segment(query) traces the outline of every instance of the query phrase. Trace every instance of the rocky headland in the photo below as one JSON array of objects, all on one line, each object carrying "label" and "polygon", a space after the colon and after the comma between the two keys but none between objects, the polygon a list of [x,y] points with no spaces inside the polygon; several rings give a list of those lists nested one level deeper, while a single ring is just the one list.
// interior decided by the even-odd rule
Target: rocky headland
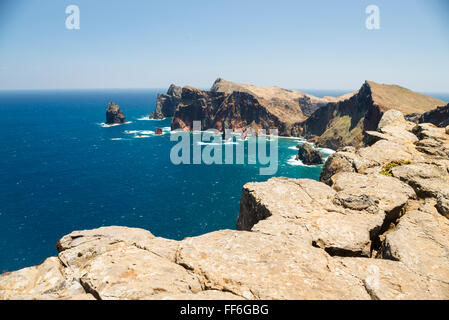
[{"label": "rocky headland", "polygon": [[109,125],[116,124],[122,124],[126,122],[125,116],[124,115],[120,107],[113,102],[109,102],[106,113],[106,120],[105,124]]},{"label": "rocky headland", "polygon": [[326,161],[319,181],[306,179],[274,178],[262,183],[248,183],[243,188],[236,230],[222,230],[178,241],[155,237],[149,231],[122,227],[106,227],[94,230],[74,231],[57,242],[58,256],[49,258],[40,265],[0,275],[0,299],[376,299],[449,299],[449,141],[449,136],[445,129],[427,123],[417,124],[405,120],[401,112],[390,110],[383,113],[376,130],[367,131],[366,147],[343,147]]},{"label": "rocky headland", "polygon": [[314,142],[320,147],[330,148],[335,150],[341,147],[349,146],[360,147],[365,146],[364,141],[366,131],[376,130],[384,112],[388,110],[393,109],[400,111],[405,115],[410,114],[421,114],[432,110],[439,106],[445,105],[445,102],[435,98],[417,93],[402,87],[395,85],[380,84],[370,81],[366,81],[358,92],[350,98],[337,102],[332,102],[320,108],[315,112],[306,120],[295,124],[290,135],[297,136],[302,136]]},{"label": "rocky headland", "polygon": [[[261,87],[231,82],[218,78],[214,83],[209,91],[201,90],[188,86],[182,88],[180,98],[174,112],[171,126],[172,130],[179,129],[189,131],[193,130],[193,120],[201,121],[201,130],[214,128],[222,132],[226,129],[239,129],[244,130],[251,128],[255,130],[262,129],[268,130],[274,128],[278,129],[280,135],[290,136],[293,124],[304,121],[319,108],[329,103],[343,100],[353,95],[353,93],[340,97],[327,97],[319,98],[302,92],[274,87]],[[160,96],[157,103],[156,114],[165,100],[164,96]]]},{"label": "rocky headland", "polygon": [[303,92],[276,87],[260,87],[232,82],[218,78],[207,92],[188,86],[182,88],[171,85],[166,95],[159,95],[155,112],[150,117],[156,119],[172,117],[171,130],[180,129],[191,132],[194,120],[201,121],[201,130],[216,129],[222,132],[226,129],[240,129],[244,131],[249,128],[255,130],[276,128],[280,136],[302,136],[322,147],[336,149],[346,146],[361,147],[366,146],[366,132],[376,130],[384,112],[392,109],[400,111],[410,120],[417,123],[432,123],[441,127],[447,125],[449,108],[444,101],[412,91],[396,85],[379,84],[371,81],[366,81],[359,90],[339,97],[327,97],[319,98]]}]

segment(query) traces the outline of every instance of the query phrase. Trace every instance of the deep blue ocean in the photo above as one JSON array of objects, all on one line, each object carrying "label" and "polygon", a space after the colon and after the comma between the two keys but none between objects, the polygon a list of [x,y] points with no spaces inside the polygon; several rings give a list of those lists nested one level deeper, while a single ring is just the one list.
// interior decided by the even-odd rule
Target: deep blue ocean
[{"label": "deep blue ocean", "polygon": [[[249,181],[265,181],[271,177],[259,175],[259,165],[173,165],[170,160],[170,150],[177,142],[170,141],[170,119],[159,121],[142,120],[154,110],[157,93],[165,93],[166,89],[155,90],[0,91],[1,142],[0,161],[0,270],[13,270],[41,263],[46,257],[58,254],[54,246],[58,239],[74,230],[97,228],[101,226],[118,225],[148,229],[155,235],[178,240],[188,236],[194,236],[220,229],[235,228],[242,186]],[[279,138],[279,168],[276,176],[318,179],[322,166],[308,167],[292,160],[298,140]],[[104,127],[105,111],[109,100],[120,105],[129,123],[120,126]],[[156,128],[164,128],[165,135],[157,136],[152,134]],[[310,92],[320,95],[334,95],[338,92]],[[449,100],[449,96],[440,95],[445,101]],[[330,154],[323,150],[325,157]]]}]

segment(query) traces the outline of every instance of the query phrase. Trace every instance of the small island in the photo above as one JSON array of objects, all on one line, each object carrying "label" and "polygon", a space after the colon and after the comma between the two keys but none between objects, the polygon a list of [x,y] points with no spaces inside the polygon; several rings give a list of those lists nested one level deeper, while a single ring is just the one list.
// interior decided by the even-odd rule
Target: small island
[{"label": "small island", "polygon": [[301,161],[306,165],[318,165],[323,163],[322,157],[320,152],[307,143],[303,143],[303,144],[297,146],[298,150],[298,155],[297,153],[296,159]]},{"label": "small island", "polygon": [[109,102],[106,113],[106,120],[105,124],[109,125],[116,124],[122,124],[126,122],[126,119],[120,107],[113,102]]}]

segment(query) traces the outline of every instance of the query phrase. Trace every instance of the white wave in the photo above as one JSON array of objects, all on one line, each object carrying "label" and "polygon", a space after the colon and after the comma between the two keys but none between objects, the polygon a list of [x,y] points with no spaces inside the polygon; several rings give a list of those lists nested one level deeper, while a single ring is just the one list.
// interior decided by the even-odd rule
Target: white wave
[{"label": "white wave", "polygon": [[112,127],[117,126],[124,125],[132,123],[133,122],[129,121],[124,123],[109,124],[103,123],[97,124],[105,128],[108,127]]},{"label": "white wave", "polygon": [[288,147],[288,149],[297,151],[298,150],[297,146],[290,146],[292,147]]},{"label": "white wave", "polygon": [[136,134],[141,132],[138,130],[127,130],[123,133],[128,134]]},{"label": "white wave", "polygon": [[138,132],[142,135],[151,135],[155,134],[155,132],[150,130],[142,130]]},{"label": "white wave", "polygon": [[296,156],[292,156],[287,162],[289,165],[296,166],[304,166],[304,165],[301,160],[296,160]]},{"label": "white wave", "polygon": [[148,135],[138,135],[134,136],[135,139],[150,138],[150,136]]},{"label": "white wave", "polygon": [[201,142],[197,142],[197,145],[213,145],[218,146],[222,144],[217,143],[205,142],[199,141]]},{"label": "white wave", "polygon": [[299,141],[303,141],[302,138],[296,137],[279,136],[273,136],[271,137],[275,137],[283,139],[295,140]]},{"label": "white wave", "polygon": [[317,148],[317,150],[321,152],[321,153],[329,156],[335,153],[337,151],[327,148]]},{"label": "white wave", "polygon": [[112,138],[109,140],[113,141],[117,141],[124,140],[123,138]]},{"label": "white wave", "polygon": [[147,115],[143,116],[137,119],[139,121],[161,121],[166,120],[166,118],[160,119],[153,119],[149,118],[150,116],[151,115]]},{"label": "white wave", "polygon": [[171,127],[163,127],[162,130],[168,132],[172,131],[171,130]]},{"label": "white wave", "polygon": [[308,165],[304,164],[300,159],[296,160],[296,156],[297,155],[293,156],[286,162],[290,165],[295,166],[313,167],[317,167],[321,165]]}]

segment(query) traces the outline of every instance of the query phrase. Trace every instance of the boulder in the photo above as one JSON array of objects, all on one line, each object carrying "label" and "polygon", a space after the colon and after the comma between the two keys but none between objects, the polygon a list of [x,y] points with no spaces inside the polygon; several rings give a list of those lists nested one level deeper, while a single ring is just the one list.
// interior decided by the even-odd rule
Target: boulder
[{"label": "boulder", "polygon": [[382,129],[386,127],[391,125],[400,126],[405,123],[405,119],[403,114],[400,111],[393,109],[386,111],[383,115],[378,125],[378,130],[382,132]]},{"label": "boulder", "polygon": [[303,144],[297,146],[298,150],[298,155],[297,153],[296,160],[301,160],[304,164],[309,165],[315,165],[322,164],[323,162],[321,153],[307,143],[303,143]]},{"label": "boulder", "polygon": [[162,135],[163,134],[163,130],[161,128],[157,128],[155,131],[155,135]]}]

